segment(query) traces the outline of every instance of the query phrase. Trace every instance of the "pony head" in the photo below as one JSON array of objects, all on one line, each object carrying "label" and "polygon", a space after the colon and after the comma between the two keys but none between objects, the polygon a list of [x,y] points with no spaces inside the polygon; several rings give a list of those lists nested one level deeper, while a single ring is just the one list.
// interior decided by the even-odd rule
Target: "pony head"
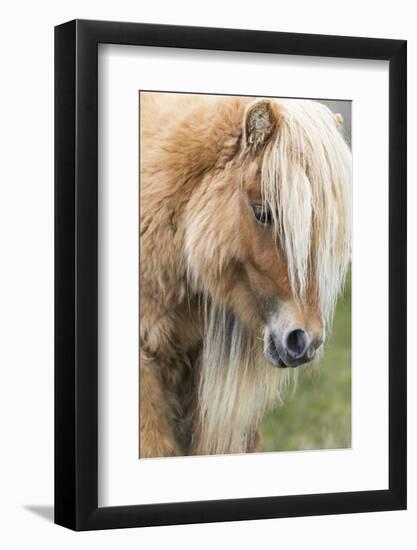
[{"label": "pony head", "polygon": [[[213,150],[212,140],[216,140],[218,158],[210,170],[202,169],[200,184],[188,199],[186,210],[186,258],[189,281],[210,306],[211,316],[207,324],[212,341],[222,339],[230,360],[238,345],[248,348],[262,340],[264,356],[269,364],[278,367],[294,367],[313,360],[322,346],[331,322],[338,295],[342,288],[350,257],[351,225],[351,153],[338,128],[340,117],[318,102],[303,100],[279,100],[259,99],[255,101],[236,101],[223,110],[220,119],[209,121],[206,142],[208,154]],[[251,345],[243,335],[252,335]]]}]

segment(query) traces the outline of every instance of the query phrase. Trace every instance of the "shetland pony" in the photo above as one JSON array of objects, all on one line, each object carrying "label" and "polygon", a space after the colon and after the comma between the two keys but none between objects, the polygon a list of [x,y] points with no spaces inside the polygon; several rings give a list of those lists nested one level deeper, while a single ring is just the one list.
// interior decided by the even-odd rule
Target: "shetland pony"
[{"label": "shetland pony", "polygon": [[320,354],[350,259],[351,227],[351,153],[338,128],[340,117],[315,101],[149,93],[142,93],[140,100],[140,438],[140,457],[253,452],[259,449],[258,428],[265,411],[279,399],[296,366],[312,361]]}]

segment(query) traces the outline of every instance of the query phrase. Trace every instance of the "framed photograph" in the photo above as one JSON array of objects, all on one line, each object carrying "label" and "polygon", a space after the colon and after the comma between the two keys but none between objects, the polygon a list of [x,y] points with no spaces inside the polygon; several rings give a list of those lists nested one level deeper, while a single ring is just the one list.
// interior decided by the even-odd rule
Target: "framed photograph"
[{"label": "framed photograph", "polygon": [[406,41],[394,40],[76,20],[55,28],[55,523],[76,530],[84,530],[406,509]]}]

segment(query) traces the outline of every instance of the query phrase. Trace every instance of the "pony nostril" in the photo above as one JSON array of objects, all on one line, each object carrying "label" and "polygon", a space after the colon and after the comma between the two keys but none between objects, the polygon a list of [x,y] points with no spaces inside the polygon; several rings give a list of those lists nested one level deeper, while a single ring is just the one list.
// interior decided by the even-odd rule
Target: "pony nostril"
[{"label": "pony nostril", "polygon": [[309,339],[307,334],[303,329],[297,329],[292,331],[287,335],[285,348],[287,352],[291,357],[296,358],[302,357],[305,353],[309,343]]}]

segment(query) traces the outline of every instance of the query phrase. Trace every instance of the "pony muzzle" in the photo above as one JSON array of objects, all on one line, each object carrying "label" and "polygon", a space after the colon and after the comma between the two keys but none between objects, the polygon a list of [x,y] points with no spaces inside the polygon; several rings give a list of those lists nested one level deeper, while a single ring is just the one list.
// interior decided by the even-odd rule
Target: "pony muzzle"
[{"label": "pony muzzle", "polygon": [[282,368],[297,367],[303,364],[310,362],[315,358],[317,349],[322,345],[323,339],[321,336],[313,338],[303,328],[299,327],[293,328],[282,334],[280,331],[266,326],[264,338],[264,355],[267,361],[274,366]]}]

